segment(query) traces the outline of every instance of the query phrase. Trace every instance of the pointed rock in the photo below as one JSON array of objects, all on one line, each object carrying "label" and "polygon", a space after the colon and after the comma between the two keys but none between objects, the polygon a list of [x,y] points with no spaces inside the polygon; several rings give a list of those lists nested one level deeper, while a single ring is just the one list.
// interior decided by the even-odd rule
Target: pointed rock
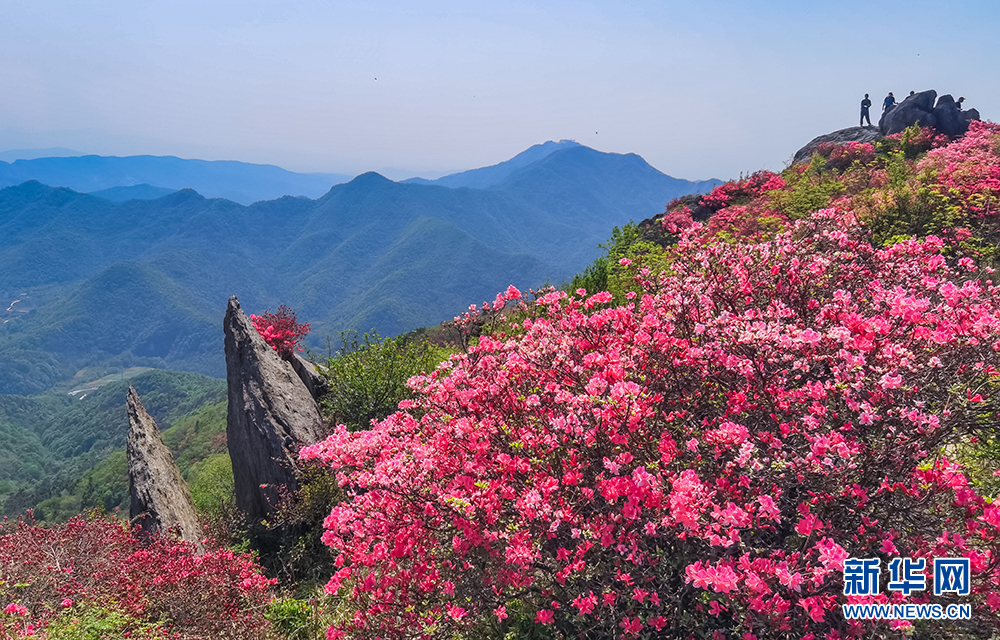
[{"label": "pointed rock", "polygon": [[294,489],[297,485],[295,473],[300,447],[318,442],[323,434],[319,409],[311,393],[291,364],[282,359],[261,337],[241,309],[238,299],[234,295],[229,301],[224,323],[228,392],[227,438],[234,474],[236,505],[253,521],[258,521],[270,514],[278,502],[282,489]]},{"label": "pointed rock", "polygon": [[130,519],[146,534],[163,533],[175,525],[181,539],[196,545],[199,551],[203,551],[198,520],[188,488],[179,471],[169,450],[164,443],[155,421],[144,408],[135,389],[130,387],[127,394],[127,409],[130,425],[127,441],[127,456],[131,496]]}]

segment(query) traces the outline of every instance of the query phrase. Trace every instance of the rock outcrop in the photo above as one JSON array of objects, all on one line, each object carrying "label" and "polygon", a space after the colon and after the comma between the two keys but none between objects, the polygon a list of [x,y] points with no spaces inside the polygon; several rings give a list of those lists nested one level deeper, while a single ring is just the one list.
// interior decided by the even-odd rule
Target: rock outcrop
[{"label": "rock outcrop", "polygon": [[793,157],[793,163],[808,162],[816,150],[822,143],[829,143],[842,144],[853,141],[864,143],[870,143],[879,140],[882,136],[876,128],[857,126],[843,129],[827,134],[816,137],[806,145],[797,151]]},{"label": "rock outcrop", "polygon": [[879,121],[879,131],[884,135],[890,135],[901,132],[914,124],[933,127],[939,132],[952,137],[963,135],[968,129],[969,121],[981,119],[976,109],[961,110],[952,96],[947,94],[937,97],[936,91],[928,90],[909,96],[893,108],[884,112]]},{"label": "rock outcrop", "polygon": [[290,363],[297,374],[310,392],[314,399],[318,402],[320,398],[327,389],[327,385],[326,381],[321,374],[319,365],[317,365],[308,361],[296,353],[294,353],[291,358]]},{"label": "rock outcrop", "polygon": [[130,387],[127,394],[126,402],[130,425],[127,441],[127,456],[131,499],[130,518],[140,529],[148,534],[163,534],[174,527],[180,538],[195,545],[203,552],[197,515],[188,488],[175,463],[171,453],[164,443],[154,420],[144,408],[135,389]]},{"label": "rock outcrop", "polygon": [[297,485],[295,473],[299,448],[320,441],[323,431],[318,407],[312,394],[291,364],[282,359],[261,337],[241,309],[237,299],[234,295],[229,301],[224,322],[228,393],[227,438],[234,474],[236,504],[253,522],[267,517],[277,505],[283,489],[293,490]]}]

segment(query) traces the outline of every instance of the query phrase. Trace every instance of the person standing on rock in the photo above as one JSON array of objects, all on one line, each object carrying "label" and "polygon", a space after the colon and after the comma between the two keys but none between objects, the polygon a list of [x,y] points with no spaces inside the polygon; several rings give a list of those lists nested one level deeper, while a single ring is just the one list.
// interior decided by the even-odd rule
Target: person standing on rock
[{"label": "person standing on rock", "polygon": [[956,103],[956,107],[960,110],[962,110],[962,104],[965,100],[965,98],[964,97],[960,97]]},{"label": "person standing on rock", "polygon": [[868,121],[868,126],[872,126],[869,113],[869,109],[872,103],[869,98],[869,94],[865,94],[864,98],[861,102],[861,116],[860,126],[864,126],[865,119]]},{"label": "person standing on rock", "polygon": [[895,107],[896,101],[894,97],[892,92],[889,92],[883,103],[883,111],[888,111]]}]

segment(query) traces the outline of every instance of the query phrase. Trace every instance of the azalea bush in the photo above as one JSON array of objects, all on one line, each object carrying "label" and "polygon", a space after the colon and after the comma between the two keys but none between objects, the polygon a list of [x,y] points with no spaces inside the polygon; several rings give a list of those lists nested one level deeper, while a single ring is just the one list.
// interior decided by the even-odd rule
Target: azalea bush
[{"label": "azalea bush", "polygon": [[727,182],[715,187],[711,193],[701,197],[700,204],[714,211],[735,204],[744,204],[748,199],[765,194],[769,191],[782,189],[785,185],[785,181],[781,176],[769,171],[762,170],[740,180]]},{"label": "azalea bush", "polygon": [[265,577],[249,556],[220,548],[197,556],[192,546],[157,536],[144,544],[127,523],[78,516],[63,524],[41,527],[26,521],[5,524],[0,531],[0,608],[0,639],[47,633],[49,627],[73,638],[71,631],[85,632],[72,620],[93,617],[96,625],[134,633],[136,637],[156,637],[161,632],[172,638],[261,638],[269,625],[263,616],[273,582]]},{"label": "azalea bush", "polygon": [[[538,299],[511,339],[486,338],[436,371],[410,381],[418,395],[373,429],[351,433],[343,427],[301,455],[330,464],[349,497],[327,517],[324,540],[339,555],[327,591],[353,599],[357,611],[328,637],[441,637],[484,624],[502,633],[513,610],[556,636],[637,637],[646,632],[671,637],[861,637],[910,624],[844,620],[842,566],[847,557],[967,557],[972,560],[974,615],[971,621],[917,623],[916,632],[932,637],[987,634],[998,625],[1000,510],[974,490],[949,451],[994,429],[1000,324],[998,290],[968,258],[949,266],[943,241],[933,237],[876,248],[834,211],[823,211],[768,243],[697,243],[698,224],[672,250],[672,270],[658,276],[640,264],[630,265],[645,291],[623,306],[609,306],[611,295],[553,292]],[[926,591],[905,600],[926,602]]]},{"label": "azalea bush", "polygon": [[827,160],[827,167],[833,169],[844,170],[856,162],[866,165],[875,159],[875,149],[873,144],[851,141],[841,144],[826,142],[819,144],[815,153]]},{"label": "azalea bush", "polygon": [[[324,540],[338,556],[327,591],[350,606],[327,637],[685,637],[704,638],[991,637],[1000,623],[1000,509],[990,500],[999,485],[996,423],[1000,308],[991,265],[999,242],[995,200],[1000,182],[1000,126],[975,122],[966,137],[951,141],[919,126],[875,145],[827,145],[808,163],[735,181],[694,200],[673,202],[650,228],[635,227],[566,292],[547,292],[528,303],[513,288],[457,320],[460,327],[491,326],[464,354],[410,383],[416,395],[373,429],[352,433],[343,428],[302,454],[330,466],[348,497],[327,518]],[[918,593],[844,597],[843,564],[848,557],[921,558],[964,557],[971,561],[973,618],[964,622],[846,621],[839,606],[857,602],[965,602]]]},{"label": "azalea bush", "polygon": [[299,341],[309,332],[311,327],[308,323],[298,323],[296,313],[281,304],[275,313],[266,310],[261,316],[251,315],[250,318],[254,327],[269,345],[283,357],[288,358],[297,350],[302,351]]}]

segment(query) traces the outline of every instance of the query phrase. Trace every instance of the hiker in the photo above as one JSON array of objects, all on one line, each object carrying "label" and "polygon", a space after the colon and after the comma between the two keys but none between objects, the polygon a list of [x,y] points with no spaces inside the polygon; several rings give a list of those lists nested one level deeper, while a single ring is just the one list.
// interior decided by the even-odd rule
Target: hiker
[{"label": "hiker", "polygon": [[860,126],[864,126],[865,119],[868,121],[868,126],[872,126],[869,113],[869,109],[872,103],[869,98],[869,94],[866,93],[863,100],[861,102],[861,117]]},{"label": "hiker", "polygon": [[965,100],[965,98],[964,97],[960,97],[956,103],[957,108],[962,111],[962,104]]},{"label": "hiker", "polygon": [[892,92],[889,92],[883,103],[883,111],[889,111],[895,106],[896,102]]}]

